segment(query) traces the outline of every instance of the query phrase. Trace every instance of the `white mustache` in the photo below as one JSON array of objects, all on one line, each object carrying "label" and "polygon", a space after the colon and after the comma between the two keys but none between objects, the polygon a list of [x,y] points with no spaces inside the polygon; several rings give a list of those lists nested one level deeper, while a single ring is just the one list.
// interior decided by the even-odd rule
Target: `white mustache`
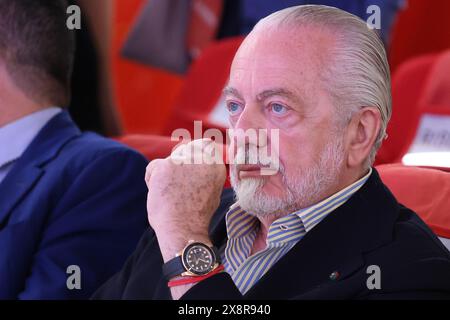
[{"label": "white mustache", "polygon": [[282,172],[284,168],[281,165],[277,154],[273,154],[269,157],[264,150],[265,149],[249,146],[238,148],[234,157],[232,160],[231,164],[236,165],[256,165],[261,166],[261,175],[271,175],[276,174],[279,170]]}]

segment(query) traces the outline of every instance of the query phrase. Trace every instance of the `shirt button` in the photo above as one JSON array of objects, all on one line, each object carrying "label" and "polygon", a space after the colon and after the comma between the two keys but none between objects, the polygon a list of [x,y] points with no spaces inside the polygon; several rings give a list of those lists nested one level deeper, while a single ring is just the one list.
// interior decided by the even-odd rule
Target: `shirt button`
[{"label": "shirt button", "polygon": [[289,226],[285,225],[280,225],[279,229],[280,228],[282,230],[288,230],[289,228]]}]

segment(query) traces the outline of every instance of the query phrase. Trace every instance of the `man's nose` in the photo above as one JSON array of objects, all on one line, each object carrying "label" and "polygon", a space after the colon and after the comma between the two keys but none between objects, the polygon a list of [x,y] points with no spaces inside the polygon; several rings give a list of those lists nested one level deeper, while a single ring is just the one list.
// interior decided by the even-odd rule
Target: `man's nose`
[{"label": "man's nose", "polygon": [[246,130],[251,129],[258,130],[260,126],[260,111],[258,106],[254,103],[248,103],[247,101],[247,103],[243,109],[236,123],[235,124],[234,129],[241,129],[245,131]]},{"label": "man's nose", "polygon": [[245,144],[254,144],[258,145],[265,142],[260,142],[259,135],[260,131],[266,128],[266,122],[263,114],[258,105],[252,105],[250,104],[245,107],[238,120],[233,128],[234,134],[234,139],[242,142],[245,141]]}]

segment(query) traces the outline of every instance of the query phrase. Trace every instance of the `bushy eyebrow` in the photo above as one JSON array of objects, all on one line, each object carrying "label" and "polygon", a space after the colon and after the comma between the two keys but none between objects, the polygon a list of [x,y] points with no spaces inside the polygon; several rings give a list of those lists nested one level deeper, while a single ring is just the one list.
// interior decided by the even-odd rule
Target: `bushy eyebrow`
[{"label": "bushy eyebrow", "polygon": [[236,97],[242,100],[243,100],[242,96],[237,89],[234,88],[230,86],[226,86],[222,91],[223,95],[231,95]]},{"label": "bushy eyebrow", "polygon": [[266,90],[257,95],[257,100],[259,101],[263,101],[273,96],[281,96],[287,98],[291,100],[297,101],[298,99],[297,95],[295,95],[292,91],[282,88],[276,88],[272,89]]},{"label": "bushy eyebrow", "polygon": [[[301,98],[293,92],[287,89],[283,88],[273,88],[275,89],[271,89],[265,90],[257,95],[257,97],[256,97],[259,102],[263,101],[273,96],[281,96],[298,103],[302,103],[303,102]],[[242,96],[236,88],[229,86],[228,86],[224,88],[223,93],[225,95],[231,95],[243,100]]]}]

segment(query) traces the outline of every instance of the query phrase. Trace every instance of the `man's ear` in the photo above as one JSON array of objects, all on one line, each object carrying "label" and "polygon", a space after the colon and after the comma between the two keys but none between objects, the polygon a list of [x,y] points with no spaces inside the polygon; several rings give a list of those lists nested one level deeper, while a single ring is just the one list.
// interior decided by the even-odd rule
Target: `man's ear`
[{"label": "man's ear", "polygon": [[370,155],[370,153],[375,142],[381,127],[381,115],[377,107],[364,107],[356,113],[352,118],[348,127],[347,136],[347,165],[350,167],[356,167],[363,166],[365,162]]}]

